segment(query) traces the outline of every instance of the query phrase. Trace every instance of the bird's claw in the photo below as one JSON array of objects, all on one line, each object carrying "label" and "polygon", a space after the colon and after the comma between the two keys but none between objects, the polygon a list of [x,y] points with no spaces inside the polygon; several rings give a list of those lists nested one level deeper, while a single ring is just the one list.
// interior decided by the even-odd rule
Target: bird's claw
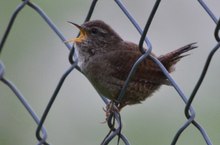
[{"label": "bird's claw", "polygon": [[116,112],[117,112],[118,114],[119,110],[114,101],[112,101],[108,104],[107,104],[105,108],[103,108],[103,109],[106,114],[106,120],[102,123],[106,123],[111,115],[112,114]]}]

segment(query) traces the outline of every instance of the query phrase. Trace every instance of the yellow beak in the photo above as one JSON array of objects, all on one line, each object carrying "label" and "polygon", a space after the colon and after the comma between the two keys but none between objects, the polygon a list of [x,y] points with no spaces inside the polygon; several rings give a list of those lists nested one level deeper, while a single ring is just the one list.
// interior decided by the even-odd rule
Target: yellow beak
[{"label": "yellow beak", "polygon": [[76,43],[78,42],[79,43],[83,41],[87,38],[87,33],[85,29],[84,29],[79,25],[69,21],[67,22],[70,23],[77,27],[80,31],[80,35],[76,38],[75,38],[65,41],[65,43],[71,42]]}]

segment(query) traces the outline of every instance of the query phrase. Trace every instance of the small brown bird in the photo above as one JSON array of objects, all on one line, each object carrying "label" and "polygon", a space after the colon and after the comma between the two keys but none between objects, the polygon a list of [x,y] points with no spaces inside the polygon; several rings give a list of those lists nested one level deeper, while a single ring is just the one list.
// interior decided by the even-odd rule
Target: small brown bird
[{"label": "small brown bird", "polygon": [[[100,20],[95,20],[84,23],[81,26],[71,22],[70,23],[76,26],[80,30],[80,34],[77,38],[69,40],[68,42],[74,42],[78,51],[79,62],[79,66],[82,72],[88,79],[99,93],[104,96],[113,101],[116,101],[117,98],[133,65],[142,54],[139,49],[137,44],[131,42],[125,41],[107,24]],[[159,67],[150,58],[146,58],[138,67],[134,75],[129,83],[128,87],[121,101],[119,102],[117,107],[119,110],[125,106],[139,103],[149,97],[154,92],[162,85],[171,85]],[[197,47],[192,43],[185,46],[164,55],[157,57],[165,67],[170,73],[174,71],[174,65],[183,57],[187,54],[182,54]],[[156,57],[153,53],[149,54]]]}]

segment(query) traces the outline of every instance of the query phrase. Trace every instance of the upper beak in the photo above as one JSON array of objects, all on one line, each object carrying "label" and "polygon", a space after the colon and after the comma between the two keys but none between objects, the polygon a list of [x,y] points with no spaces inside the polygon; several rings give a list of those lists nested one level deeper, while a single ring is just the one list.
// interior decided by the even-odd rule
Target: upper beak
[{"label": "upper beak", "polygon": [[66,21],[71,24],[72,24],[78,28],[80,30],[83,28],[79,25],[70,21]]},{"label": "upper beak", "polygon": [[80,31],[80,35],[76,38],[75,38],[65,41],[65,43],[70,42],[81,42],[85,40],[87,36],[86,30],[84,28],[77,24],[69,21],[66,21],[71,24],[72,24],[77,27]]}]

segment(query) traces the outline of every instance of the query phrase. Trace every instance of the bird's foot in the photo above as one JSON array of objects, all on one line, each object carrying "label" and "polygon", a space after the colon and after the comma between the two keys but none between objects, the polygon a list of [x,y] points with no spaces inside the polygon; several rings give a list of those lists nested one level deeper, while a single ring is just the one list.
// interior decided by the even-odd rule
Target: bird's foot
[{"label": "bird's foot", "polygon": [[118,107],[117,107],[115,102],[114,101],[110,101],[112,102],[108,102],[110,103],[106,105],[106,108],[103,108],[103,109],[106,114],[106,120],[102,123],[106,123],[111,115],[116,112],[117,113],[119,113],[119,111]]}]

